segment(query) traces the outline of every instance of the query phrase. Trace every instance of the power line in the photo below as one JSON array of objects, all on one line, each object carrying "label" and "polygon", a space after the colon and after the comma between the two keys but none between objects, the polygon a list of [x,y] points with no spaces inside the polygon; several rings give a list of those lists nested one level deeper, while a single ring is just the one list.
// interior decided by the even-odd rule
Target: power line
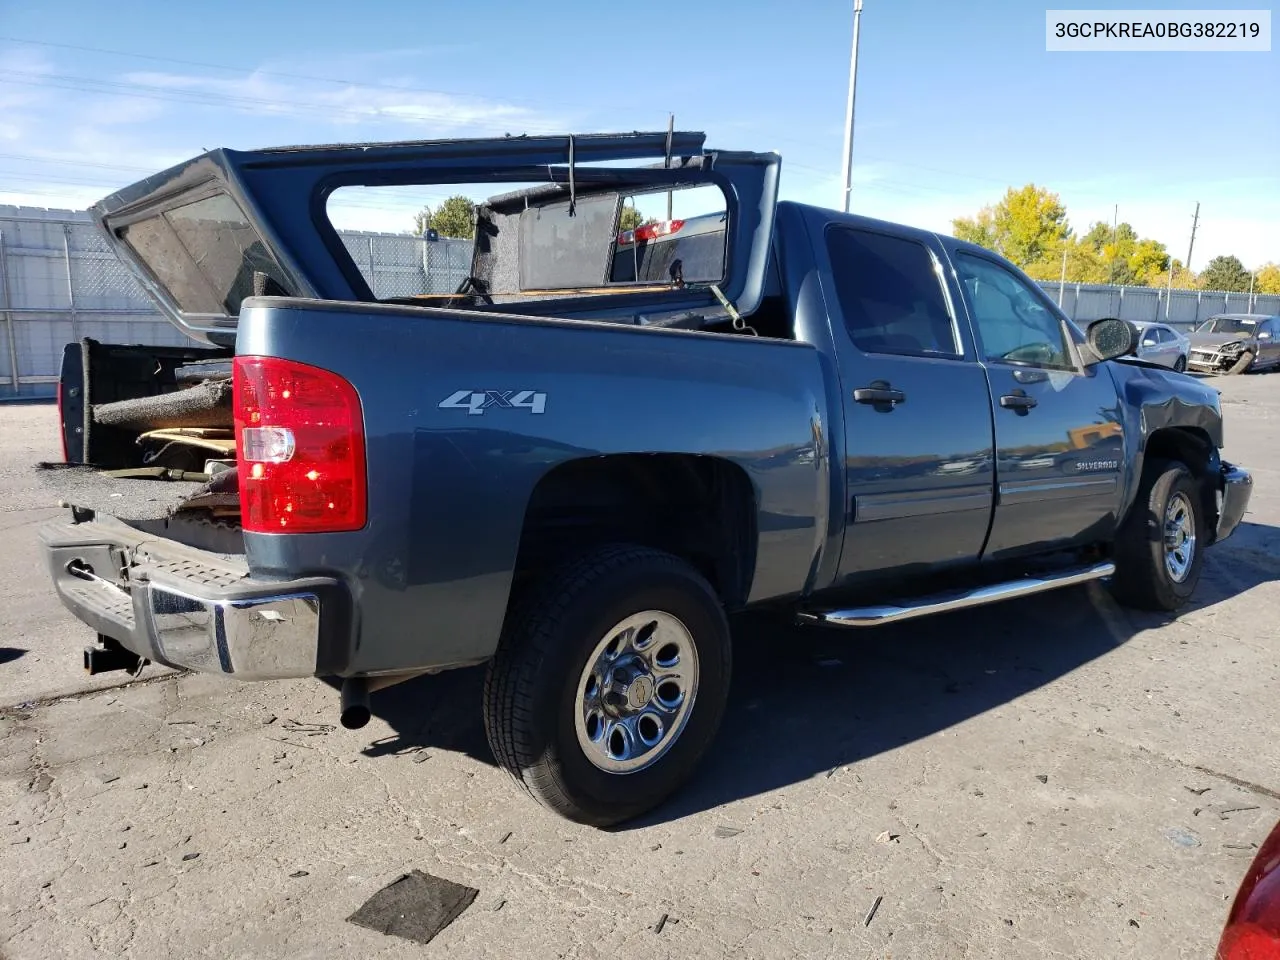
[{"label": "power line", "polygon": [[[515,105],[522,104],[546,103],[528,98],[510,98],[484,97],[445,90],[361,81],[269,70],[168,57],[123,50],[93,47],[15,37],[0,36],[0,41],[81,52],[94,53],[171,64],[240,73],[250,73],[258,75],[350,86],[365,87],[403,92],[411,92],[478,99],[509,103]],[[581,107],[587,105],[563,103],[559,105]]]},{"label": "power line", "polygon": [[208,91],[179,89],[152,85],[100,80],[72,75],[45,74],[40,80],[25,79],[14,71],[0,71],[0,83],[84,92],[108,93],[113,95],[167,102],[216,106],[225,104],[233,107],[274,109],[287,108],[312,112],[325,116],[364,120],[418,121],[446,123],[461,126],[471,125],[466,119],[454,114],[414,114],[377,108],[361,110],[323,103],[283,100],[275,98],[251,97]]},{"label": "power line", "polygon": [[129,172],[136,172],[151,173],[155,172],[154,168],[137,166],[128,166],[52,157],[0,153],[0,159],[23,161],[38,163],[50,163],[84,167],[88,167]]}]

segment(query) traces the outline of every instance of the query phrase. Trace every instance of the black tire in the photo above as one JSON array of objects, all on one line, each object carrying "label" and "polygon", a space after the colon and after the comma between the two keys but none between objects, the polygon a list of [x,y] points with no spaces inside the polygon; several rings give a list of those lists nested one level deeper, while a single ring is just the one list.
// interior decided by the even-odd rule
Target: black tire
[{"label": "black tire", "polygon": [[1250,368],[1254,361],[1254,353],[1245,351],[1238,359],[1226,372],[1231,375],[1238,375],[1246,373]]},{"label": "black tire", "polygon": [[1186,357],[1180,355],[1176,361],[1173,369],[1177,372],[1182,373],[1186,371],[1187,364]]},{"label": "black tire", "polygon": [[[1201,574],[1207,530],[1200,484],[1185,465],[1177,461],[1155,460],[1146,465],[1135,502],[1118,533],[1115,545],[1116,572],[1111,583],[1112,593],[1121,604],[1138,609],[1172,613],[1183,606],[1194,593]],[[1190,512],[1190,522],[1194,535],[1190,563],[1181,579],[1174,577],[1166,561],[1165,518],[1171,501],[1180,496]]]},{"label": "black tire", "polygon": [[[727,619],[716,592],[694,568],[675,556],[643,547],[624,545],[602,548],[554,572],[535,587],[509,618],[498,650],[487,671],[484,694],[484,716],[487,735],[497,762],[534,798],[570,820],[595,826],[610,826],[638,816],[661,804],[684,784],[713,741],[725,712],[731,671],[731,645]],[[626,774],[599,768],[580,744],[575,717],[580,707],[578,685],[599,642],[628,617],[651,609],[676,617],[692,639],[697,654],[697,686],[682,727],[658,760]]]}]

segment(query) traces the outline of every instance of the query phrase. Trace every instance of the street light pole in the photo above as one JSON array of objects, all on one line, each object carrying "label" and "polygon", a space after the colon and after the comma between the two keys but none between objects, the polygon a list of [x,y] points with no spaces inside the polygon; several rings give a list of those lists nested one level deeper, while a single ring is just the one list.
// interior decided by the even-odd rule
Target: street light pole
[{"label": "street light pole", "polygon": [[859,30],[863,4],[863,0],[854,0],[852,44],[844,142],[843,171],[843,209],[847,214],[851,209],[852,159],[857,63],[859,44]]}]

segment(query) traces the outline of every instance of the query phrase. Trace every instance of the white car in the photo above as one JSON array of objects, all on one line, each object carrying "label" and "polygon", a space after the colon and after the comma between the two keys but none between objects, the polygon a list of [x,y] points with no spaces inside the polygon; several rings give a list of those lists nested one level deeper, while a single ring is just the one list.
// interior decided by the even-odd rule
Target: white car
[{"label": "white car", "polygon": [[1140,332],[1140,340],[1135,352],[1137,357],[1143,360],[1165,366],[1179,372],[1185,371],[1191,342],[1188,337],[1169,326],[1161,323],[1138,324]]}]

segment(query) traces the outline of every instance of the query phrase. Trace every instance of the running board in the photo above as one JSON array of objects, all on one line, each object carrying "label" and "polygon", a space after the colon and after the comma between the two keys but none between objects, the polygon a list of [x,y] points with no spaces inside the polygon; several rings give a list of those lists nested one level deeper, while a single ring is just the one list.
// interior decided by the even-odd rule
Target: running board
[{"label": "running board", "polygon": [[982,587],[963,592],[928,596],[896,605],[884,605],[822,611],[802,611],[797,616],[799,622],[841,627],[871,627],[984,605],[1107,578],[1115,573],[1115,565],[1109,561],[1084,567],[1071,568],[1052,575],[1040,577],[1030,577]]}]

